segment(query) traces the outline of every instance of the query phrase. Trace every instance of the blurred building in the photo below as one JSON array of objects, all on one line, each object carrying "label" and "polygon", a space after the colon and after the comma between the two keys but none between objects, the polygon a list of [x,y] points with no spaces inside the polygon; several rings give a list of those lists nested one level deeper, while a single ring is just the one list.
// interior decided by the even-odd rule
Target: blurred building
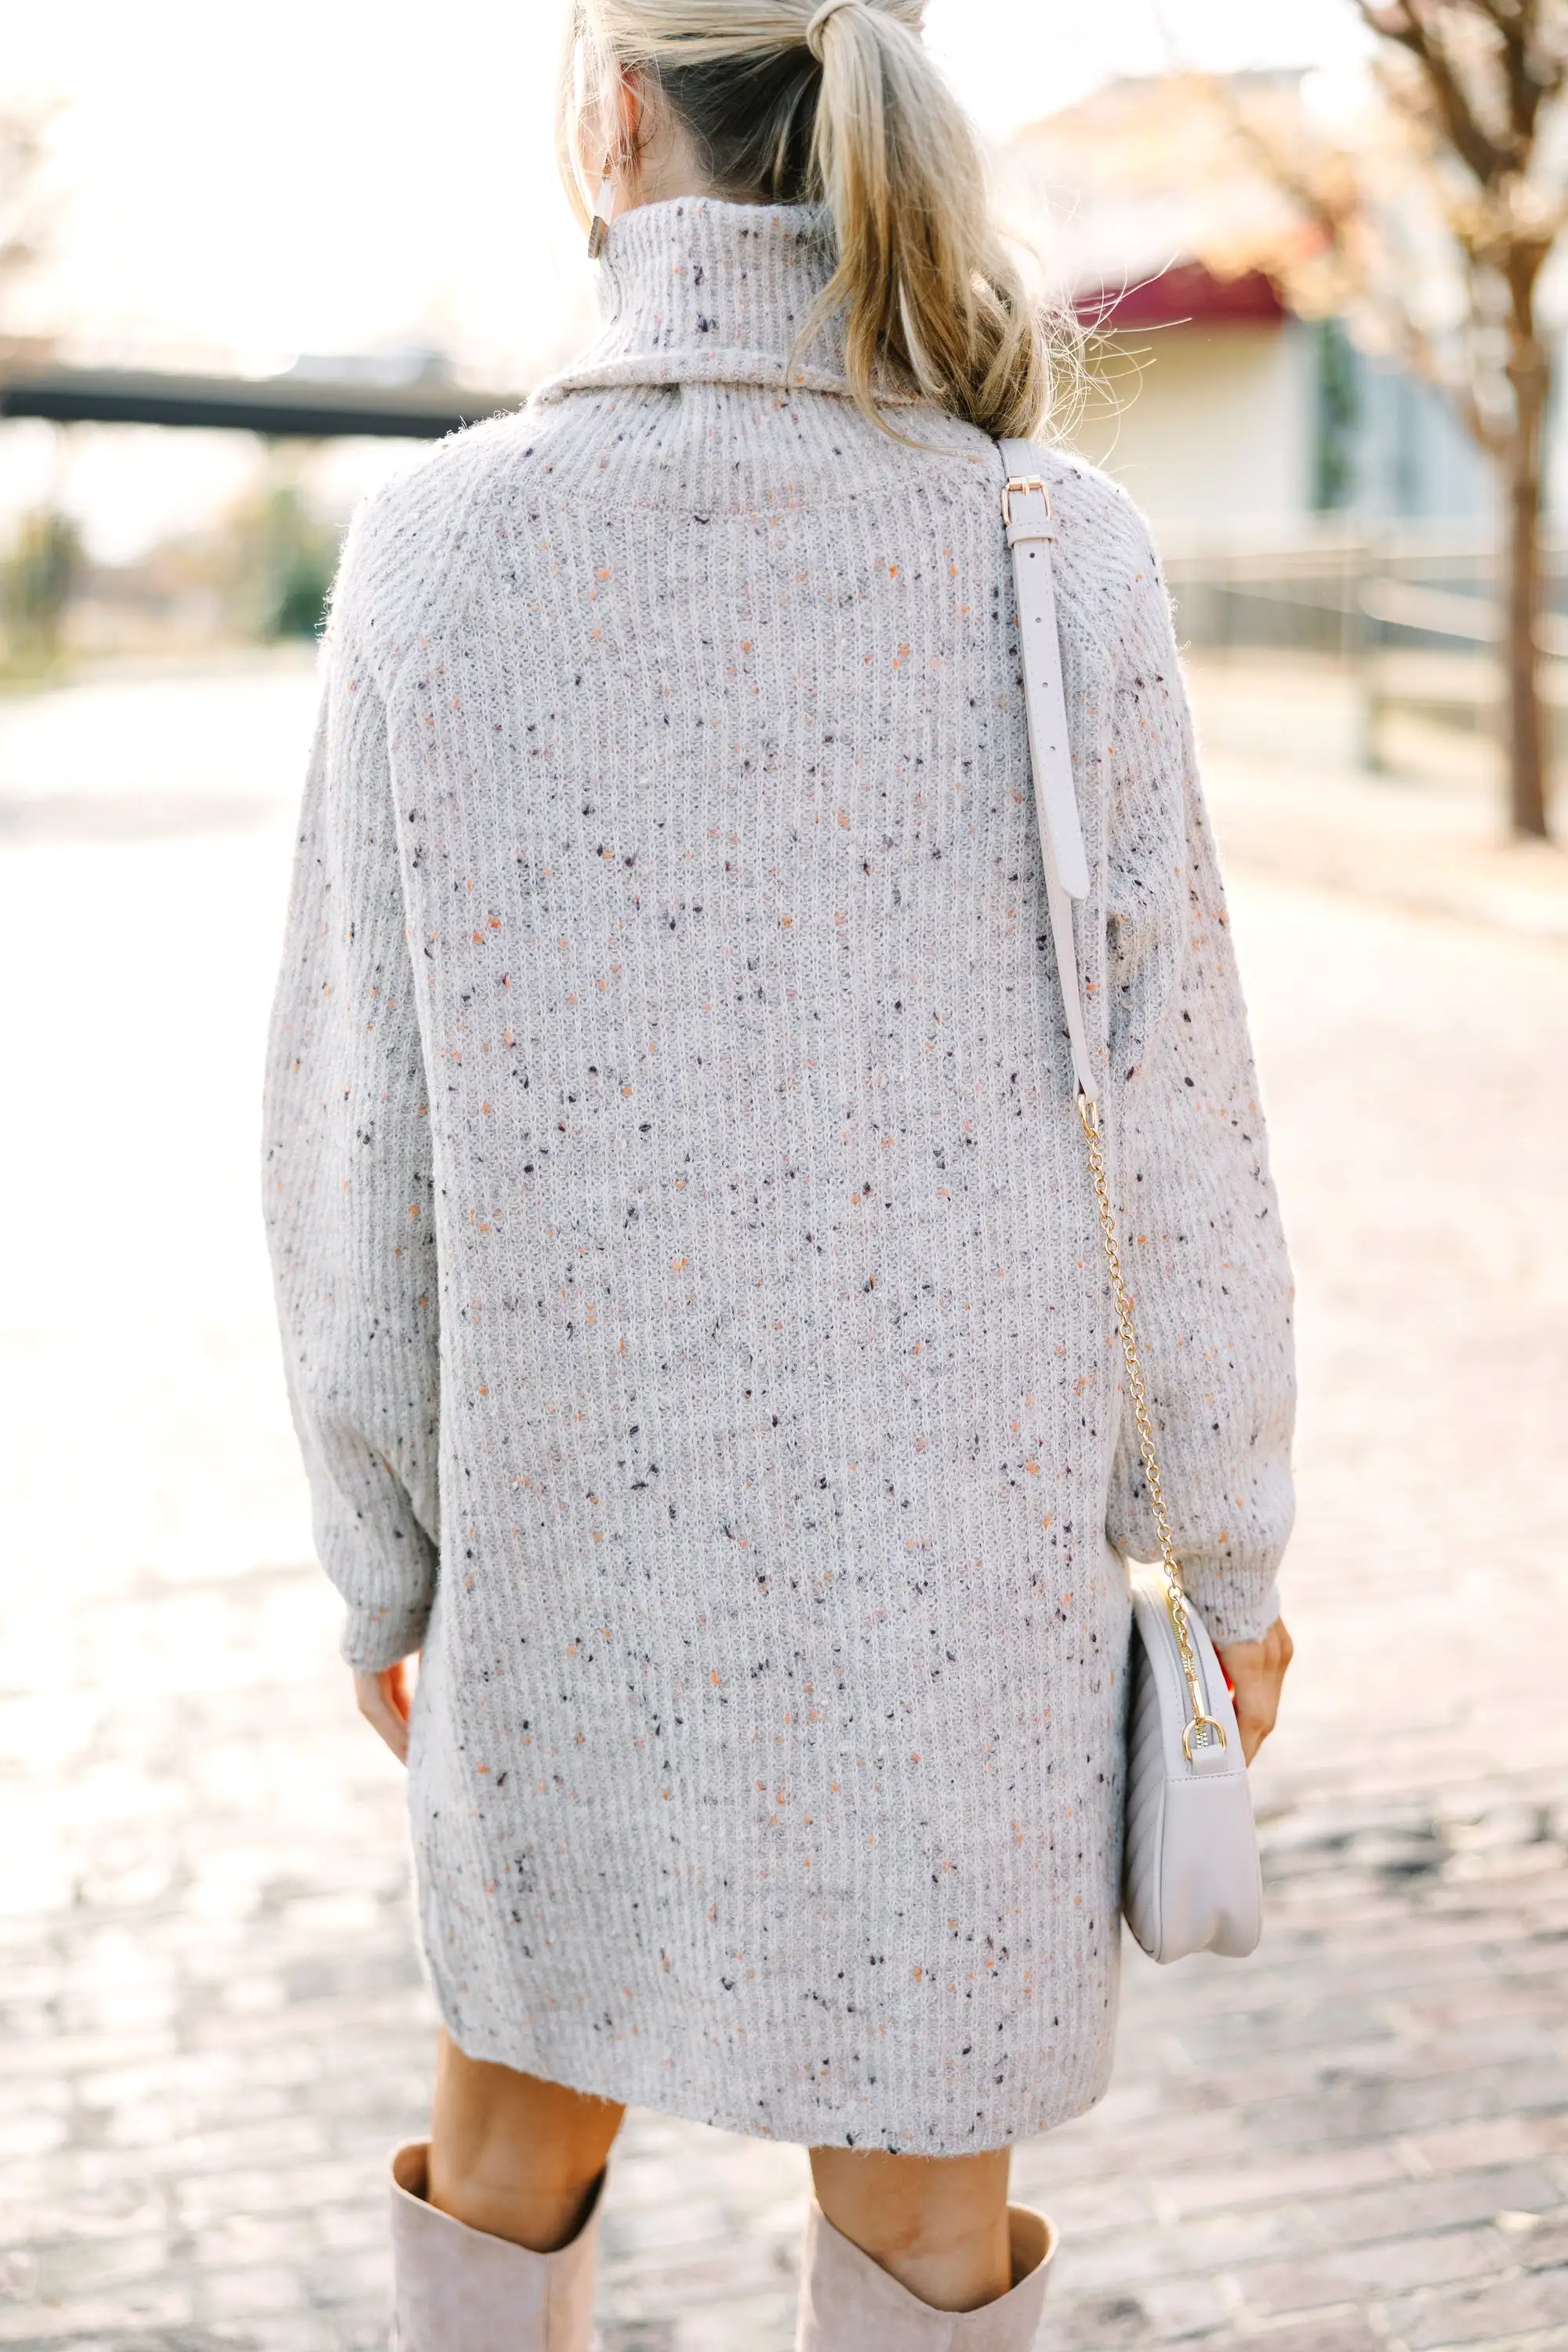
[{"label": "blurred building", "polygon": [[1116,475],[1163,529],[1280,538],[1329,515],[1480,524],[1491,514],[1489,471],[1440,391],[1357,350],[1337,320],[1292,317],[1266,268],[1280,233],[1281,201],[1260,174],[1239,173],[1206,143],[1187,78],[1119,82],[1015,135],[1001,157],[1005,196],[1065,296],[1094,332],[1093,377],[1074,442]]}]

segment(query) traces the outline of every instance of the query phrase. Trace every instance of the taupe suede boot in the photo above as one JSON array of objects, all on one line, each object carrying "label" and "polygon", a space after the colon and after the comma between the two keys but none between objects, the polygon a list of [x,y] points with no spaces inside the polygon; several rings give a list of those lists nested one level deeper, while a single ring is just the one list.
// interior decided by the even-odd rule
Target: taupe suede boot
[{"label": "taupe suede boot", "polygon": [[427,2203],[426,2197],[428,2144],[402,2147],[393,2158],[391,2192],[395,2282],[391,2352],[588,2352],[592,2333],[595,2269],[603,2175],[586,2221],[568,2246],[546,2255],[472,2229]]},{"label": "taupe suede boot", "polygon": [[1050,2221],[1026,2208],[1009,2207],[1014,2285],[1001,2299],[971,2313],[948,2313],[922,2303],[831,2225],[814,2201],[807,2219],[795,2352],[1029,2352],[1038,2326],[1057,2234]]}]

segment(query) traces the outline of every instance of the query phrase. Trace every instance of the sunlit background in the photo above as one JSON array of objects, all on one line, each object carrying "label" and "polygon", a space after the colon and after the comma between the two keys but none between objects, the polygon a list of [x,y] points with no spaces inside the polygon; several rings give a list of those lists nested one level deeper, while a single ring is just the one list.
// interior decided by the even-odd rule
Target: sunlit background
[{"label": "sunlit background", "polygon": [[[560,18],[552,0],[473,8],[449,36],[408,5],[289,5],[265,18],[173,0],[133,9],[87,0],[71,9],[12,11],[4,46],[4,95],[53,110],[35,195],[40,264],[10,289],[0,331],[40,337],[74,361],[261,373],[348,354],[498,391],[524,390],[574,346],[592,314],[588,271],[556,178],[552,116]],[[997,145],[1122,73],[1159,73],[1173,65],[1345,67],[1364,47],[1340,0],[1305,0],[1289,11],[1261,12],[1237,0],[1188,0],[1164,11],[1146,0],[1091,8],[1017,5],[1017,0],[932,0],[929,38],[977,121]],[[268,476],[246,438],[17,427],[7,432],[0,462],[0,528],[46,500],[79,520],[94,562],[122,564],[210,519]],[[388,458],[360,448],[315,456],[289,474],[333,518]],[[1074,207],[1065,187],[1030,228],[1047,250]],[[1164,261],[1141,235],[1133,268]]]},{"label": "sunlit background", "polygon": [[[553,0],[479,10],[448,39],[408,6],[291,8],[259,24],[177,0],[133,12],[88,0],[75,10],[18,12],[8,26],[0,93],[10,128],[0,191],[0,363],[8,376],[109,368],[183,386],[208,378],[378,389],[468,416],[521,397],[585,337],[592,317],[591,275],[556,176],[552,114],[561,24]],[[1091,380],[1058,425],[1118,475],[1205,575],[1237,536],[1273,555],[1268,594],[1316,547],[1376,522],[1449,523],[1471,540],[1437,584],[1473,588],[1492,498],[1486,466],[1447,398],[1391,342],[1387,320],[1314,278],[1299,214],[1235,133],[1242,116],[1295,158],[1268,106],[1289,108],[1293,138],[1366,141],[1372,44],[1352,0],[1313,0],[1267,13],[1227,0],[1126,0],[1093,10],[1022,6],[1015,0],[931,0],[928,38],[986,139],[1003,213],[1042,267],[1047,291],[1106,329],[1090,348]],[[8,565],[3,664],[12,676],[51,660],[309,636],[354,499],[411,455],[398,439],[134,425],[42,420],[15,391],[0,441],[0,565]],[[1186,617],[1197,638],[1258,630],[1235,596],[1224,614],[1197,594]],[[1411,262],[1441,313],[1452,271]],[[1546,314],[1560,310],[1554,268],[1542,289]]]}]

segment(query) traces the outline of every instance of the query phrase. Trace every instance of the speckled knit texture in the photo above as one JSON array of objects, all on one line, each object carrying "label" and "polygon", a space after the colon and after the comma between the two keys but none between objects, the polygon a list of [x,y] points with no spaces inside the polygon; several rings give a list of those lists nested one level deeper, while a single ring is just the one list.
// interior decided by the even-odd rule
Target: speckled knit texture
[{"label": "speckled knit texture", "polygon": [[[578,2086],[757,2134],[948,2154],[1003,2144],[1080,2111],[1108,2079],[1115,2010],[1128,1595],[1117,1547],[1152,1556],[1071,1084],[1035,835],[998,454],[980,434],[928,408],[900,408],[901,446],[843,397],[831,331],[802,360],[791,346],[827,267],[809,214],[682,201],[623,215],[608,242],[600,341],[524,412],[456,436],[360,513],[335,596],[268,1069],[265,1185],[289,1370],[325,1567],[347,1601],[346,1657],[376,1667],[424,1643],[409,1773],[423,1940],[441,2011],[465,2050]],[[1170,1492],[1195,1596],[1220,1638],[1262,1632],[1291,1511],[1289,1287],[1243,1010],[1163,585],[1139,514],[1102,477],[1065,457],[1049,461],[1072,747],[1094,887],[1079,920],[1113,1169]]]}]

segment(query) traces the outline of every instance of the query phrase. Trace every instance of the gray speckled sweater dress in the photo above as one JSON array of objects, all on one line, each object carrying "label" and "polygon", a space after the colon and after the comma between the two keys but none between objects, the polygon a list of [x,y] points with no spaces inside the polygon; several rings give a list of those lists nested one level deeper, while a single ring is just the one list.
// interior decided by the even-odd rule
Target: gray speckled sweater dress
[{"label": "gray speckled sweater dress", "polygon": [[[1037,850],[997,454],[981,434],[928,408],[899,411],[921,450],[880,435],[845,398],[834,330],[791,357],[826,267],[808,213],[680,201],[623,215],[602,264],[603,335],[524,411],[457,436],[360,513],[336,591],[272,1039],[266,1108],[266,1196],[289,1371],[325,1567],[347,1602],[346,1657],[373,1668],[424,1645],[408,1776],[423,1943],[442,2013],[463,2049],[589,2091],[795,2140],[963,2153],[1037,2132],[1092,2103],[1109,2074],[1116,1999],[1127,1552],[1153,1556],[1079,1134]],[[1064,457],[1051,466],[1072,744],[1094,887],[1079,918],[1112,1155],[1166,1469],[1194,1596],[1222,1638],[1262,1632],[1291,1511],[1289,1287],[1245,1021],[1163,591],[1138,512],[1094,471]]]}]

